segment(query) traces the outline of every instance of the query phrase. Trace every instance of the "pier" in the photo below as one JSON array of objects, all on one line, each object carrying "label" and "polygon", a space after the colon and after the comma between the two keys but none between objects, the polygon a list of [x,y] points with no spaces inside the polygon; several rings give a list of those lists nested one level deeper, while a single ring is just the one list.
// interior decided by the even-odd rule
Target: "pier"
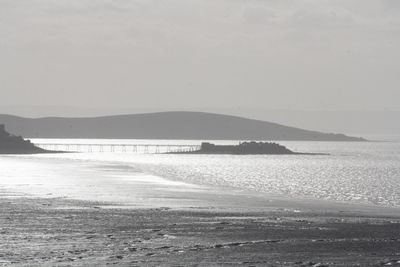
[{"label": "pier", "polygon": [[35,146],[48,150],[57,151],[74,152],[97,153],[126,153],[149,154],[169,153],[174,152],[190,152],[195,151],[200,149],[200,145],[186,144],[140,144],[118,143],[41,143],[37,142],[39,143],[34,143]]}]

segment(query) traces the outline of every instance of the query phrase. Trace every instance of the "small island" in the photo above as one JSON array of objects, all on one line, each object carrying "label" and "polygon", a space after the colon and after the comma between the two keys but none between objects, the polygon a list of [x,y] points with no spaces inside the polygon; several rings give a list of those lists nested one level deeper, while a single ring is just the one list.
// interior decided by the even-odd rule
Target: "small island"
[{"label": "small island", "polygon": [[21,136],[18,136],[12,135],[5,130],[5,125],[1,124],[0,125],[0,154],[27,154],[50,153],[55,153],[57,152],[47,150],[37,147],[28,140],[24,140]]},{"label": "small island", "polygon": [[301,153],[292,151],[285,147],[277,143],[271,142],[258,142],[253,141],[249,142],[242,142],[237,145],[216,145],[211,143],[205,142],[202,143],[200,149],[195,151],[173,152],[173,154],[222,154],[245,155],[326,155],[328,154],[306,153]]}]

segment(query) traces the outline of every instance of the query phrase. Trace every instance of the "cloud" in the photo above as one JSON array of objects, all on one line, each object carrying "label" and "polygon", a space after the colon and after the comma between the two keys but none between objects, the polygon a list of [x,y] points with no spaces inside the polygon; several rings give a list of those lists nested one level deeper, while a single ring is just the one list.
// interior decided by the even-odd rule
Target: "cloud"
[{"label": "cloud", "polygon": [[381,0],[386,7],[389,8],[400,9],[400,1],[396,0]]},{"label": "cloud", "polygon": [[290,19],[291,24],[296,27],[315,28],[313,29],[320,28],[326,29],[339,28],[345,28],[355,26],[357,23],[355,18],[353,14],[348,11],[344,9],[332,8],[328,8],[320,9],[302,8],[294,12]]},{"label": "cloud", "polygon": [[[265,89],[272,103],[264,103],[264,98],[254,99],[254,105],[286,103],[296,89],[306,93],[311,105],[320,100],[318,90],[334,90],[338,87],[346,88],[358,96],[367,87],[371,93],[376,85],[385,83],[389,85],[398,83],[398,68],[396,63],[399,57],[400,35],[393,32],[400,28],[399,17],[391,10],[398,9],[398,0],[189,0],[0,0],[0,68],[3,87],[18,90],[23,87],[37,89],[38,101],[54,88],[60,87],[60,81],[74,92],[85,92],[82,103],[87,102],[95,89],[103,92],[103,102],[108,103],[113,91],[125,97],[118,100],[128,102],[130,96],[143,98],[143,105],[151,104],[152,95],[160,88],[164,88],[166,101],[175,104],[176,98],[168,98],[169,93],[179,93],[192,96],[187,100],[189,106],[194,102],[209,101],[203,97],[218,92],[222,95],[231,91],[239,96],[231,100],[240,106],[243,89],[256,96]],[[297,105],[297,99],[293,97],[291,104]],[[215,97],[215,101],[223,102],[222,98]],[[279,101],[286,92],[286,99]],[[386,69],[383,75],[378,69]]]},{"label": "cloud", "polygon": [[243,12],[243,16],[244,20],[248,23],[261,24],[266,24],[272,22],[276,16],[276,10],[272,9],[273,8],[268,8],[261,6],[249,6],[251,7],[246,7]]},{"label": "cloud", "polygon": [[398,0],[380,0],[382,1],[383,9],[385,14],[391,16],[396,16],[398,19],[398,16],[400,12],[400,1]]}]

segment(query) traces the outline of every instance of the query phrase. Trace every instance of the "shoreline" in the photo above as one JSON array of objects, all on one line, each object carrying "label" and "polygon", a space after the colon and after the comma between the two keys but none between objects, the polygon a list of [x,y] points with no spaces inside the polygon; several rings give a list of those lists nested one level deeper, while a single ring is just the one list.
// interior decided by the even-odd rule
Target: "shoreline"
[{"label": "shoreline", "polygon": [[209,207],[185,209],[177,209],[166,207],[154,208],[130,209],[116,208],[110,203],[72,200],[59,198],[45,198],[7,197],[7,192],[3,192],[0,197],[0,223],[2,242],[0,246],[0,263],[4,266],[103,266],[113,264],[119,266],[186,266],[190,265],[213,266],[374,266],[400,263],[400,215],[372,215],[365,213],[338,211],[306,211],[272,206],[257,210],[234,210]]}]

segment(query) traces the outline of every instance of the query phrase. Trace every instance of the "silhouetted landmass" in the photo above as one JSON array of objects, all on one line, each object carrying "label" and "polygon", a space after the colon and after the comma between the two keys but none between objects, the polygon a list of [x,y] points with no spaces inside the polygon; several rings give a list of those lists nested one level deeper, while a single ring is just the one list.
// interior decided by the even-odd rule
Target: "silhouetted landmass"
[{"label": "silhouetted landmass", "polygon": [[216,145],[211,143],[205,142],[202,143],[200,149],[196,151],[186,152],[181,153],[200,154],[237,154],[241,155],[250,154],[294,154],[294,152],[279,144],[270,142],[256,142],[244,142],[237,145]]},{"label": "silhouetted landmass", "polygon": [[64,118],[50,117],[33,119],[7,115],[0,115],[0,123],[5,123],[11,133],[33,138],[110,138],[133,139],[182,139],[205,140],[293,140],[316,141],[365,141],[365,139],[338,134],[325,133],[300,129],[269,122],[225,115],[196,112],[163,112],[154,113],[86,118]]},{"label": "silhouetted landmass", "polygon": [[4,125],[0,124],[0,154],[28,154],[43,153],[47,153],[52,152],[37,147],[32,144],[29,140],[25,140],[21,137],[12,135],[7,132]]},{"label": "silhouetted landmass", "polygon": [[238,145],[216,145],[211,143],[205,142],[202,143],[200,149],[195,151],[176,152],[172,152],[172,154],[222,154],[245,155],[252,155],[267,154],[271,155],[296,154],[296,155],[303,154],[311,155],[314,153],[302,153],[294,152],[283,146],[277,143],[271,142],[257,142],[254,141],[250,142],[243,142]]}]

